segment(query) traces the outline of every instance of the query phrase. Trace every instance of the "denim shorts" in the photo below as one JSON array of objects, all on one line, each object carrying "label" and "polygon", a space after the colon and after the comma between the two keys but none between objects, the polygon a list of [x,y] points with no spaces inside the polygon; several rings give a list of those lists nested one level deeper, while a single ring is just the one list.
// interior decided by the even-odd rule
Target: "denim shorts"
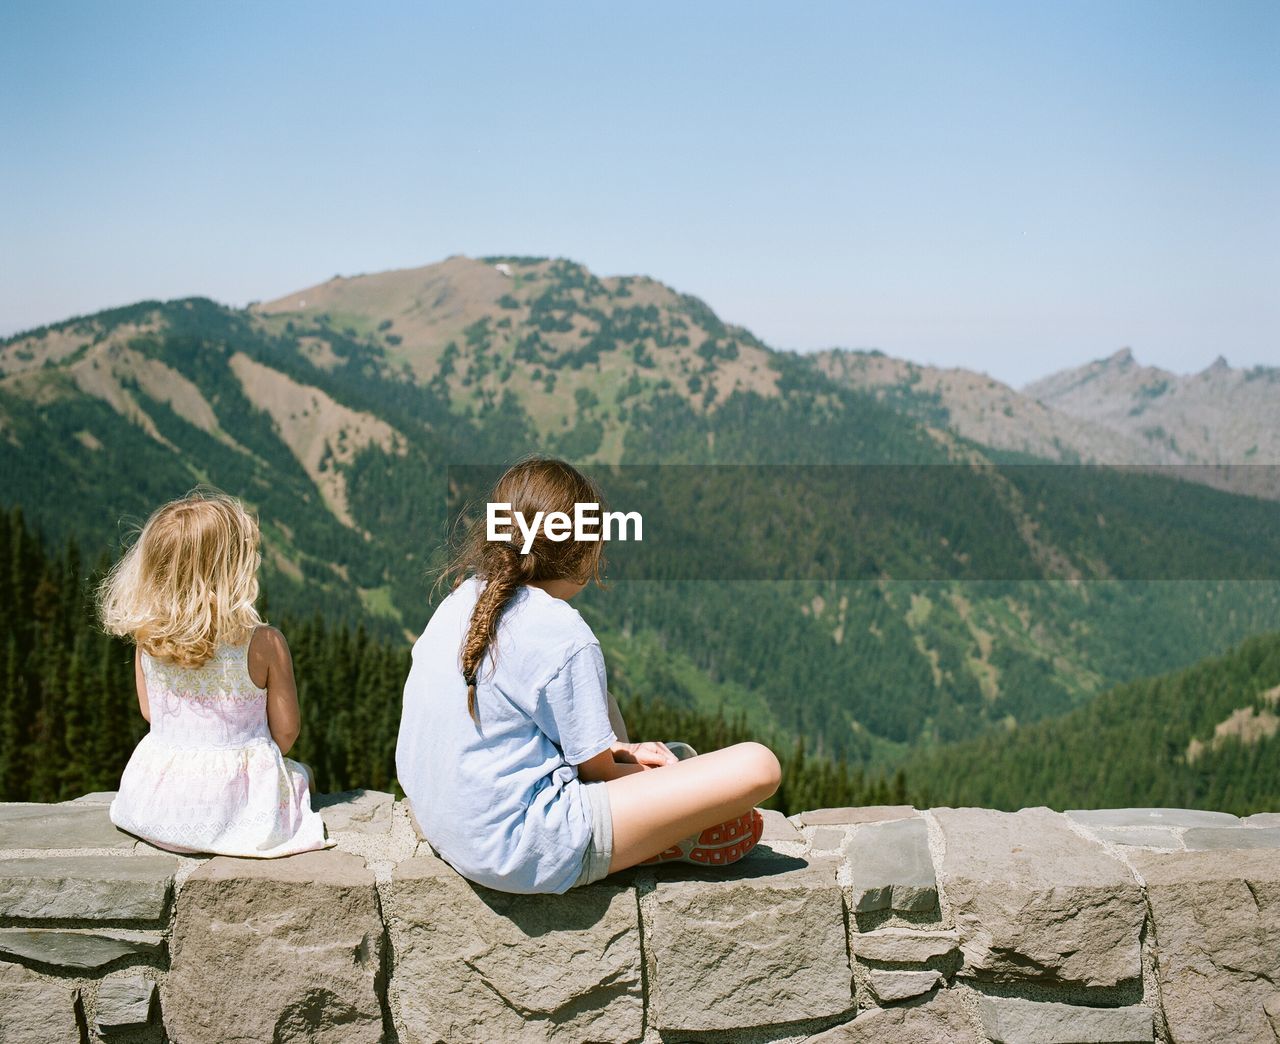
[{"label": "denim shorts", "polygon": [[612,818],[606,781],[581,782],[581,791],[590,811],[591,821],[591,839],[584,856],[580,875],[571,887],[575,887],[596,882],[607,875],[613,852]]},{"label": "denim shorts", "polygon": [[[582,794],[589,807],[592,825],[591,840],[584,855],[582,869],[579,876],[571,888],[595,882],[607,876],[613,853],[613,838],[612,817],[606,781],[582,782]],[[680,761],[697,755],[697,751],[688,744],[681,741],[668,741],[666,745]]]}]

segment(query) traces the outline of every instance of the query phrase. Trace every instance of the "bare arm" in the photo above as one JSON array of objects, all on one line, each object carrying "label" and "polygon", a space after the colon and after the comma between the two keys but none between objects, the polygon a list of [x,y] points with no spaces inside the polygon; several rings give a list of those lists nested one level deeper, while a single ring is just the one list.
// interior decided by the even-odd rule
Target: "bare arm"
[{"label": "bare arm", "polygon": [[267,626],[258,629],[251,642],[250,667],[265,667],[266,707],[268,727],[272,737],[282,754],[287,754],[296,741],[300,731],[300,712],[290,650],[282,633],[276,628]]},{"label": "bare arm", "polygon": [[135,647],[135,682],[138,700],[142,717],[149,723],[150,719],[149,703],[142,663],[142,651],[140,647]]},{"label": "bare arm", "polygon": [[615,760],[613,747],[603,751],[577,766],[579,779],[585,782],[590,782],[613,779],[636,772],[645,771],[649,766],[638,763],[626,763]]}]

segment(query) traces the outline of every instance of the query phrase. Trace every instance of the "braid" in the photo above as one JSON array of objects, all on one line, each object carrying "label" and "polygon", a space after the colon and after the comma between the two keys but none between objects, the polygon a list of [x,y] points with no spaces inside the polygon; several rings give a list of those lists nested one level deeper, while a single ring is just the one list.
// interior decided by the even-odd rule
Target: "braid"
[{"label": "braid", "polygon": [[[591,575],[599,584],[604,551],[598,542],[550,540],[544,533],[536,537],[528,553],[522,553],[519,544],[499,540],[489,541],[483,519],[471,523],[463,545],[442,572],[439,579],[455,575],[455,590],[470,573],[486,583],[475,603],[461,650],[461,670],[467,689],[467,710],[478,727],[477,678],[486,653],[496,654],[497,631],[503,612],[523,585],[565,578],[584,583]],[[598,487],[566,462],[550,458],[530,457],[508,468],[491,491],[490,501],[511,505],[527,518],[539,512],[571,512],[576,502],[604,503]]]},{"label": "braid", "polygon": [[514,545],[495,543],[490,545],[491,550],[484,575],[486,583],[476,602],[462,650],[461,661],[463,677],[467,684],[467,708],[472,720],[479,724],[476,706],[476,693],[479,668],[486,650],[496,646],[497,627],[503,611],[521,586],[534,576],[536,565],[533,555],[518,556]]}]

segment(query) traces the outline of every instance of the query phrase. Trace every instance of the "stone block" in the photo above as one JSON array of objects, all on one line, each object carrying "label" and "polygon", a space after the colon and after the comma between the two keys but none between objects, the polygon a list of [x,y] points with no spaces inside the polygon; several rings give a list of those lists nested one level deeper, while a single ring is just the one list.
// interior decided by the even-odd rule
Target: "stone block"
[{"label": "stone block", "polygon": [[1280,826],[1272,827],[1263,826],[1253,827],[1240,826],[1219,828],[1207,827],[1187,829],[1182,837],[1187,850],[1280,849]]},{"label": "stone block", "polygon": [[844,853],[849,875],[847,890],[851,910],[860,913],[888,910],[898,913],[936,913],[938,909],[937,884],[928,844],[927,825],[921,817],[859,826],[845,844]]},{"label": "stone block", "polygon": [[[374,1043],[383,1039],[381,1000],[383,929],[373,875],[355,855],[332,849],[273,859],[216,857],[203,864],[184,883],[176,903],[170,971],[161,990],[167,1031],[173,1039],[185,1042],[225,1041],[229,1027],[235,1027],[236,1040],[332,1042],[336,1044]],[[429,992],[435,985],[423,979],[420,988]]]},{"label": "stone block", "polygon": [[888,1004],[924,994],[945,981],[940,971],[930,970],[870,969],[867,974],[871,991],[882,1004]]},{"label": "stone block", "polygon": [[386,914],[397,967],[391,981],[391,1002],[405,1041],[534,1040],[563,1039],[625,1042],[639,1040],[643,1034],[643,1002],[639,912],[635,891],[625,873],[560,894],[515,894],[488,889],[468,881],[423,846],[415,857],[398,863],[392,874]]},{"label": "stone block", "polygon": [[1151,1044],[1154,1039],[1154,1017],[1152,1009],[1136,1005],[1114,1008],[1100,1008],[1006,997],[980,996],[978,1006],[984,1031],[994,1044]]},{"label": "stone block", "polygon": [[107,804],[84,802],[67,802],[60,804],[40,804],[18,803],[0,804],[0,849],[70,849],[83,848],[133,850],[138,839],[118,829],[110,822]]},{"label": "stone block", "polygon": [[28,961],[70,971],[96,971],[122,958],[162,954],[164,947],[164,938],[160,933],[107,928],[91,930],[69,929],[0,928],[0,954],[9,959]]},{"label": "stone block", "polygon": [[117,792],[113,791],[104,791],[100,792],[91,792],[73,799],[68,803],[77,804],[110,805],[116,796]]},{"label": "stone block", "polygon": [[1152,913],[1162,1005],[1172,1040],[1206,1042],[1268,1041],[1280,1035],[1280,1021],[1271,1014],[1268,1005],[1280,1013],[1280,861],[1273,850],[1210,850],[1178,853],[1133,852],[1130,858],[1144,879]]},{"label": "stone block", "polygon": [[392,794],[370,790],[357,789],[345,792],[316,796],[313,800],[313,808],[319,811],[330,835],[340,832],[352,832],[366,834],[385,834],[391,830],[394,799]]},{"label": "stone block", "polygon": [[978,1031],[974,1018],[966,1009],[955,991],[943,989],[921,1002],[912,1002],[864,1011],[854,1019],[806,1039],[805,1044],[987,1044],[986,1038]]},{"label": "stone block", "polygon": [[1280,812],[1264,812],[1253,814],[1243,819],[1244,825],[1252,827],[1280,827]]},{"label": "stone block", "polygon": [[1011,813],[979,808],[941,808],[932,810],[945,835],[946,849],[939,871],[939,883],[951,907],[965,961],[958,974],[976,979],[1003,982],[1035,981],[1091,987],[1112,987],[1141,977],[1140,934],[1146,913],[1141,890],[1128,868],[1099,845],[1076,834],[1061,815],[1043,806]]},{"label": "stone block", "polygon": [[81,1041],[84,1021],[80,990],[64,980],[46,978],[18,965],[0,964],[0,1042],[15,1044],[67,1044]]},{"label": "stone block", "polygon": [[761,844],[770,845],[778,843],[791,844],[804,844],[804,837],[792,822],[779,811],[766,809],[762,809],[761,813],[764,823],[764,828],[761,840]]},{"label": "stone block", "polygon": [[650,1024],[665,1033],[744,1029],[837,1015],[853,1009],[852,976],[848,961],[841,893],[834,876],[839,861],[833,858],[806,860],[763,852],[728,867],[709,869],[674,863],[660,868],[652,894],[646,898],[645,944],[650,1002]]},{"label": "stone block", "polygon": [[1142,827],[1146,826],[1177,827],[1218,826],[1239,825],[1239,819],[1231,814],[1213,811],[1171,808],[1122,808],[1118,809],[1078,809],[1066,810],[1063,814],[1078,822],[1090,827]]},{"label": "stone block", "polygon": [[797,817],[801,826],[847,825],[897,820],[919,816],[919,812],[912,806],[906,805],[883,805],[879,806],[858,806],[810,810],[799,813]]},{"label": "stone block", "polygon": [[839,852],[846,838],[846,830],[838,827],[822,827],[815,830],[811,843],[812,849],[817,852]]},{"label": "stone block", "polygon": [[160,922],[167,916],[177,859],[164,856],[65,856],[0,860],[0,917],[25,920],[62,919],[85,921],[134,920]]},{"label": "stone block", "polygon": [[416,816],[411,803],[407,799],[397,802],[403,805],[406,810],[415,835],[420,841],[426,843],[426,837]]},{"label": "stone block", "polygon": [[154,982],[137,974],[119,974],[109,976],[102,981],[97,991],[96,1002],[95,1026],[99,1035],[106,1036],[140,1030],[149,1024],[157,988]]},{"label": "stone block", "polygon": [[923,963],[936,958],[947,957],[957,952],[959,945],[959,935],[953,930],[930,931],[891,926],[864,933],[852,931],[849,938],[850,950],[858,958],[886,963]]},{"label": "stone block", "polygon": [[1182,847],[1174,830],[1169,828],[1147,827],[1117,828],[1087,827],[1087,829],[1100,841],[1119,845],[1135,847],[1149,847],[1170,850],[1178,850]]}]

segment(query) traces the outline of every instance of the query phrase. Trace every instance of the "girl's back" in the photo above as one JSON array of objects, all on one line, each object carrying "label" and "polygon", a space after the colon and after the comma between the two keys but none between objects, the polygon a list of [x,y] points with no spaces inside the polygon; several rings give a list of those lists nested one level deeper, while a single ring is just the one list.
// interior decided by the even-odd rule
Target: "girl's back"
[{"label": "girl's back", "polygon": [[111,820],[119,827],[169,850],[245,856],[272,857],[326,847],[323,820],[311,807],[306,773],[302,765],[282,756],[269,731],[266,704],[268,690],[255,684],[249,670],[250,641],[239,645],[218,644],[209,660],[196,667],[179,666],[140,653],[150,711],[151,730],[139,743],[123,773],[118,794],[110,807]]},{"label": "girl's back", "polygon": [[266,690],[253,683],[248,664],[249,642],[238,646],[219,644],[210,660],[198,667],[185,667],[157,660],[143,651],[141,658],[151,710],[151,737],[173,748],[217,750],[271,742],[266,713]]},{"label": "girl's back", "polygon": [[603,657],[596,637],[574,608],[535,587],[522,587],[509,602],[499,628],[499,656],[484,662],[477,681],[477,724],[467,713],[467,686],[458,669],[459,650],[483,582],[471,576],[440,604],[414,648],[412,669],[406,682],[396,758],[397,776],[430,843],[448,862],[473,881],[510,892],[563,892],[577,878],[590,837],[591,816],[573,765],[606,748],[616,739],[608,716]]}]

